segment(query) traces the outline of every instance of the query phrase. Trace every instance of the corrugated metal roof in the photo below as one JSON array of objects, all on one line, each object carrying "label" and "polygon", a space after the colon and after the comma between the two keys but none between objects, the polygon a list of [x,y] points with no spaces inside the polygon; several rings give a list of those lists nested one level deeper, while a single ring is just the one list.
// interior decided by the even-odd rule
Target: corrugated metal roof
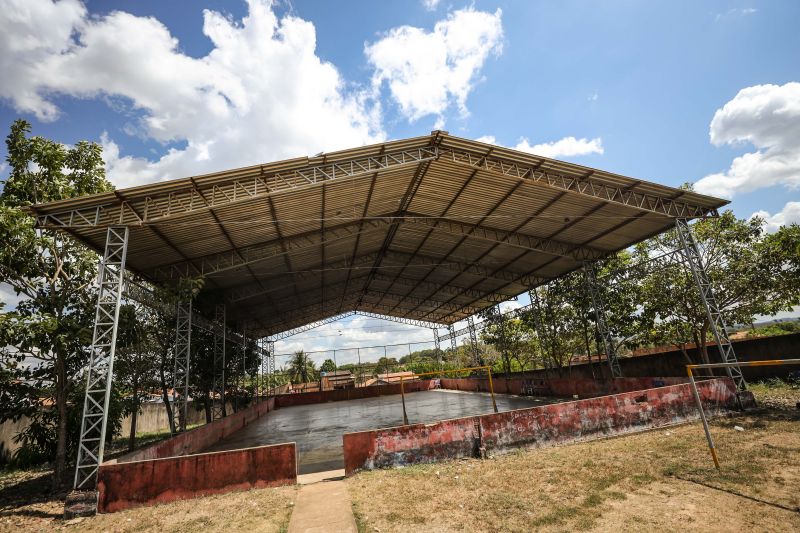
[{"label": "corrugated metal roof", "polygon": [[151,282],[166,283],[183,276],[204,276],[207,291],[218,292],[229,302],[227,315],[230,325],[247,327],[249,334],[264,336],[353,310],[448,324],[579,267],[583,260],[594,260],[671,228],[676,218],[694,218],[715,213],[726,201],[645,181],[465,139],[436,130],[432,135],[153,184],[31,207],[40,227],[61,228],[97,250],[102,250],[107,225],[130,226],[127,267]]}]

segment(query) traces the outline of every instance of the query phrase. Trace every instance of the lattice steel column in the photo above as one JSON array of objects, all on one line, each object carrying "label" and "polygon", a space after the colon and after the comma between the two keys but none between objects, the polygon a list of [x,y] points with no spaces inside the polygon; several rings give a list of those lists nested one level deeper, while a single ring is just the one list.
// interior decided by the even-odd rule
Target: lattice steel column
[{"label": "lattice steel column", "polygon": [[[440,369],[442,364],[441,355],[441,345],[439,333],[438,328],[434,328],[432,329],[434,337],[435,347],[437,361],[437,365]],[[410,351],[410,344],[409,349]]]},{"label": "lattice steel column", "polygon": [[260,378],[259,397],[266,397],[268,369],[268,361],[267,342],[265,338],[260,338],[258,342],[259,348],[259,356]]},{"label": "lattice steel column", "polygon": [[191,350],[192,300],[178,302],[177,313],[174,374],[173,383],[173,394],[172,409],[176,432],[186,431],[188,419],[188,404]]},{"label": "lattice steel column", "polygon": [[96,485],[96,476],[99,466],[103,460],[107,423],[107,419],[113,375],[113,366],[115,351],[129,231],[127,227],[109,227],[107,231],[106,244],[103,258],[100,264],[98,282],[99,287],[90,357],[86,373],[86,388],[74,482],[74,489],[94,489]]},{"label": "lattice steel column", "polygon": [[454,325],[450,324],[448,327],[449,336],[450,336],[451,347],[454,351],[457,347],[457,343],[456,341]]},{"label": "lattice steel column", "polygon": [[597,286],[596,272],[592,263],[584,262],[583,264],[585,285],[590,295],[595,314],[598,331],[603,341],[612,377],[622,377],[622,373],[617,356],[613,339],[607,325],[605,306],[602,296]]},{"label": "lattice steel column", "polygon": [[215,420],[226,416],[225,399],[225,393],[226,339],[226,309],[224,304],[218,304],[215,308],[214,354],[213,358],[214,372],[212,391],[217,396],[212,401],[212,419]]},{"label": "lattice steel column", "polygon": [[244,327],[241,334],[242,338],[241,352],[242,356],[242,389],[243,393],[247,393],[247,341],[246,330]]},{"label": "lattice steel column", "polygon": [[275,352],[274,341],[268,339],[267,343],[268,355],[268,394],[272,393],[273,389],[276,385],[274,375],[275,377]]},{"label": "lattice steel column", "polygon": [[532,311],[531,316],[533,319],[535,332],[539,341],[540,348],[542,351],[542,363],[548,370],[550,366],[548,357],[549,351],[549,344],[544,333],[544,328],[541,322],[541,304],[538,293],[536,289],[532,289],[527,292],[532,303],[531,304]]},{"label": "lattice steel column", "polygon": [[[689,226],[688,219],[676,219],[676,228],[681,244],[681,250],[685,263],[689,266],[699,290],[700,296],[708,318],[712,332],[716,341],[723,363],[738,363],[733,347],[730,342],[729,336],[709,278],[702,260],[701,252]],[[739,390],[746,390],[746,384],[739,366],[725,368],[727,373],[734,381]]]},{"label": "lattice steel column", "polygon": [[469,315],[468,320],[468,325],[469,335],[471,347],[473,354],[473,358],[476,365],[482,365],[482,361],[479,355],[477,339],[476,331],[473,317]]},{"label": "lattice steel column", "polygon": [[498,320],[497,324],[500,329],[500,336],[501,350],[500,348],[501,357],[505,358],[506,355],[508,355],[509,363],[510,366],[510,355],[508,352],[508,345],[506,335],[505,320],[501,312],[499,303],[491,308],[492,313]]}]

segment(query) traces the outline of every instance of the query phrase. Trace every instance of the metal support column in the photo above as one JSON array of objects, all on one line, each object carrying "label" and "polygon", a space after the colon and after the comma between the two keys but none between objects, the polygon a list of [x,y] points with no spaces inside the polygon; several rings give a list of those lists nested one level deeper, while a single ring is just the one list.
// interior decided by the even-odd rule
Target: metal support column
[{"label": "metal support column", "polygon": [[597,328],[599,334],[602,338],[608,361],[612,377],[622,377],[622,372],[620,367],[612,337],[607,325],[605,307],[600,291],[598,289],[595,269],[593,264],[589,262],[583,263],[585,285],[589,294],[594,308]]},{"label": "metal support column", "polygon": [[268,394],[273,394],[273,389],[277,386],[275,378],[275,350],[274,341],[268,339],[267,343],[268,355]]},{"label": "metal support column", "polygon": [[107,423],[107,419],[113,375],[113,366],[123,285],[124,273],[129,231],[127,227],[109,227],[107,231],[105,251],[100,265],[98,283],[99,287],[90,357],[86,373],[86,388],[74,482],[74,489],[94,489],[96,485],[96,476],[99,466],[103,460]]},{"label": "metal support column", "polygon": [[497,324],[500,329],[499,331],[500,339],[500,354],[505,364],[506,359],[510,366],[510,355],[506,335],[505,320],[501,312],[499,303],[491,308],[492,315],[497,319]]},{"label": "metal support column", "polygon": [[542,363],[546,369],[550,370],[549,357],[549,345],[541,319],[541,314],[542,312],[540,299],[536,289],[532,289],[527,292],[531,301],[532,312],[530,316],[533,318],[535,332],[537,337],[542,354]]},{"label": "metal support column", "polygon": [[247,391],[247,345],[248,347],[247,341],[246,328],[243,328],[241,333],[242,337],[242,345],[241,350],[242,356],[242,390],[245,395]]},{"label": "metal support column", "polygon": [[212,420],[223,418],[226,414],[225,403],[225,377],[226,355],[225,351],[226,339],[226,309],[224,304],[218,304],[215,308],[214,354],[213,357],[213,382],[212,391],[215,396],[212,400]]},{"label": "metal support column", "polygon": [[172,408],[176,432],[186,431],[188,418],[188,406],[191,348],[192,304],[192,300],[178,302],[177,313],[174,374]]},{"label": "metal support column", "polygon": [[479,354],[477,338],[475,326],[473,317],[469,315],[468,320],[468,325],[469,335],[471,347],[473,354],[473,360],[476,365],[481,366],[483,365],[482,359]]},{"label": "metal support column", "polygon": [[448,326],[449,337],[450,336],[451,347],[454,351],[457,347],[457,344],[455,334],[455,329],[453,323]]},{"label": "metal support column", "polygon": [[[730,342],[729,335],[711,285],[710,279],[703,263],[699,247],[692,233],[688,220],[684,219],[676,219],[676,228],[681,245],[681,251],[685,263],[689,266],[699,291],[701,300],[706,311],[712,333],[715,339],[723,363],[738,363],[733,347]],[[739,390],[746,391],[746,384],[739,366],[726,367],[727,373],[734,381]]]}]

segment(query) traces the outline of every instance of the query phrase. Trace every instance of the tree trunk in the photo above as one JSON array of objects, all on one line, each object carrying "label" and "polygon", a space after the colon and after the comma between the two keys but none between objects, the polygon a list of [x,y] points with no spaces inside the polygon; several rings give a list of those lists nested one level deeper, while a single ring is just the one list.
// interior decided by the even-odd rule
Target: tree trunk
[{"label": "tree trunk", "polygon": [[591,355],[590,341],[589,336],[588,329],[584,316],[583,325],[583,329],[585,345],[586,353],[591,373],[593,379],[596,379],[595,371],[594,366]]},{"label": "tree trunk", "polygon": [[171,434],[175,434],[175,425],[171,406],[169,397],[168,388],[166,382],[164,366],[164,361],[162,358],[162,363],[159,370],[161,388],[162,392],[162,398],[165,406]]},{"label": "tree trunk", "polygon": [[67,413],[67,378],[64,358],[62,354],[56,354],[56,364],[57,378],[55,386],[55,400],[58,413],[57,430],[57,445],[55,462],[52,483],[52,487],[54,491],[59,489],[62,484],[66,468]]},{"label": "tree trunk", "polygon": [[212,401],[211,395],[211,391],[207,390],[205,396],[204,405],[205,407],[206,423],[212,423],[212,409],[211,405]]},{"label": "tree trunk", "polygon": [[132,451],[135,449],[136,433],[137,420],[139,408],[138,387],[137,379],[133,381],[133,396],[134,408],[132,414],[131,414],[130,431],[128,447],[128,451]]}]

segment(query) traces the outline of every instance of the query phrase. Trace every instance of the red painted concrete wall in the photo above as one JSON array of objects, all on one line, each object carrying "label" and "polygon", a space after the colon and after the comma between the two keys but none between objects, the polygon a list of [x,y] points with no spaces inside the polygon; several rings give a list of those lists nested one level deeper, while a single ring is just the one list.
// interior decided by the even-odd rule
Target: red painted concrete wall
[{"label": "red painted concrete wall", "polygon": [[[547,379],[530,377],[501,378],[493,378],[493,387],[495,392],[501,394],[545,395],[567,397],[577,395],[581,398],[588,398],[611,394],[679,384],[688,382],[688,378],[668,377],[657,377],[619,378],[598,380],[582,378],[578,379],[560,378]],[[488,378],[444,378],[440,380],[442,388],[457,390],[489,392]]]},{"label": "red painted concrete wall", "polygon": [[[521,447],[536,447],[609,435],[632,432],[698,418],[690,385],[680,384],[653,389],[636,391],[576,401],[493,414],[455,419],[428,425],[421,424],[348,434],[343,436],[346,475],[350,475],[359,470],[438,461],[455,458],[479,456],[481,451],[500,453]],[[704,406],[710,415],[735,407],[736,387],[728,377],[697,383]]]},{"label": "red painted concrete wall", "polygon": [[275,409],[275,398],[270,398],[229,416],[204,425],[171,438],[113,460],[108,463],[116,463],[173,457],[196,453],[205,449],[233,433],[264,414]]},{"label": "red painted concrete wall", "polygon": [[[280,395],[275,397],[277,408],[331,402],[400,394],[401,390],[399,384],[362,387],[350,389],[344,389]],[[435,380],[412,381],[403,384],[405,392],[416,392],[434,388]]]},{"label": "red painted concrete wall", "polygon": [[296,443],[286,443],[245,449],[121,463],[104,463],[98,471],[98,511],[102,513],[119,511],[128,508],[239,490],[276,486],[296,483]]}]

